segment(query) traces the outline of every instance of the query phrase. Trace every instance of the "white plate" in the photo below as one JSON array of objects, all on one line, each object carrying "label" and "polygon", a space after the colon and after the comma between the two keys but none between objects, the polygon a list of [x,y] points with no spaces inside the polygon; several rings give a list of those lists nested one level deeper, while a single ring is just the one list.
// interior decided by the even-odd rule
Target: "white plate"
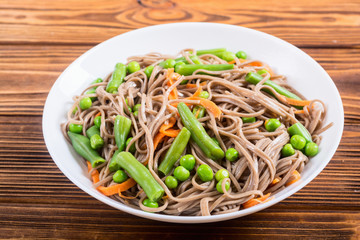
[{"label": "white plate", "polygon": [[[99,200],[113,207],[131,214],[151,219],[170,222],[187,223],[199,223],[220,221],[244,216],[264,209],[290,196],[302,188],[318,175],[331,159],[337,148],[343,132],[344,116],[342,102],[338,91],[332,80],[320,65],[304,52],[292,45],[276,37],[247,28],[229,25],[210,23],[176,23],[148,27],[132,31],[112,38],[94,47],[82,55],[76,60],[62,73],[53,86],[49,94],[44,108],[43,119],[43,135],[50,154],[61,171],[75,184],[84,191]],[[182,216],[172,216],[150,213],[128,207],[103,195],[92,187],[92,183],[89,179],[85,163],[65,140],[60,129],[60,124],[66,121],[66,114],[72,103],[72,96],[77,95],[95,79],[99,77],[104,77],[113,70],[114,65],[118,62],[125,62],[127,57],[150,52],[160,52],[166,54],[175,54],[185,48],[206,49],[224,47],[232,51],[244,50],[248,55],[250,59],[258,59],[270,65],[275,72],[287,76],[289,83],[308,99],[319,99],[325,102],[328,111],[325,122],[333,122],[334,126],[322,134],[323,138],[319,154],[308,163],[302,174],[302,179],[274,196],[274,200],[240,211],[223,215],[198,217]]]}]

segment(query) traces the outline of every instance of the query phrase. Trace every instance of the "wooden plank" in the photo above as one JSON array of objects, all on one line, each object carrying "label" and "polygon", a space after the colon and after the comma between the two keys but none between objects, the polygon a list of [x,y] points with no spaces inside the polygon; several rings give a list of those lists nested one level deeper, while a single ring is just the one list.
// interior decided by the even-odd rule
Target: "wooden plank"
[{"label": "wooden plank", "polygon": [[360,46],[360,16],[359,12],[360,6],[360,1],[324,0],[316,1],[316,9],[310,1],[278,1],[270,3],[264,0],[254,1],[232,0],[226,1],[226,4],[220,4],[215,0],[204,1],[198,0],[169,1],[133,0],[116,1],[112,0],[105,0],[100,4],[96,1],[82,1],[76,2],[72,0],[60,1],[46,1],[35,4],[31,1],[12,1],[0,0],[1,9],[0,18],[1,25],[0,32],[0,43],[23,44],[73,44],[77,45],[90,44],[95,44],[122,33],[139,28],[157,24],[176,22],[214,22],[238,25],[255,29],[274,35],[302,47],[306,46],[329,47]]}]

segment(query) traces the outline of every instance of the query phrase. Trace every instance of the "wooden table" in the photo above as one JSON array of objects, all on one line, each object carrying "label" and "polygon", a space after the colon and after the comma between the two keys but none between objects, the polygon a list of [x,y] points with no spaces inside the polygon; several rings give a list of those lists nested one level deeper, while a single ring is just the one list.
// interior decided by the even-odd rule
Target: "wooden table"
[{"label": "wooden table", "polygon": [[[38,238],[105,239],[119,237],[123,239],[162,239],[166,237],[186,239],[194,236],[221,239],[237,238],[250,239],[360,239],[360,107],[360,1],[351,0],[284,1],[194,0],[171,1],[161,0],[66,0],[56,1],[34,0],[0,0],[0,213],[0,238]],[[149,25],[185,21],[200,21],[225,23],[248,27],[268,33],[281,38],[302,49],[320,63],[334,80],[341,94],[345,111],[345,127],[342,141],[333,159],[317,178],[295,195],[264,211],[245,217],[218,223],[194,225],[171,224],[142,219],[114,209],[90,197],[66,178],[53,162],[44,144],[41,124],[43,107],[49,90],[61,72],[81,54],[100,42],[119,34]]]}]

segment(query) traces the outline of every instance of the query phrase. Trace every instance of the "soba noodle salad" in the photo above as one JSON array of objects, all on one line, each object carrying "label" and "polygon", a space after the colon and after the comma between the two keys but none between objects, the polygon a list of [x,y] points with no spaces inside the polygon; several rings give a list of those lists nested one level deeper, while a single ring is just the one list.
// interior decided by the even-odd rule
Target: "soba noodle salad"
[{"label": "soba noodle salad", "polygon": [[137,209],[171,215],[206,216],[233,212],[269,201],[278,192],[301,179],[301,174],[308,161],[318,153],[321,139],[319,135],[332,125],[324,126],[323,121],[327,110],[321,100],[307,100],[298,92],[287,84],[286,77],[273,72],[269,66],[261,61],[248,59],[244,50],[234,53],[222,48],[205,50],[185,49],[175,56],[154,53],[130,57],[126,64],[117,63],[111,73],[103,79],[99,78],[92,82],[80,95],[74,97],[74,103],[67,115],[67,122],[62,125],[63,134],[78,154],[86,160],[93,186],[104,195]]}]

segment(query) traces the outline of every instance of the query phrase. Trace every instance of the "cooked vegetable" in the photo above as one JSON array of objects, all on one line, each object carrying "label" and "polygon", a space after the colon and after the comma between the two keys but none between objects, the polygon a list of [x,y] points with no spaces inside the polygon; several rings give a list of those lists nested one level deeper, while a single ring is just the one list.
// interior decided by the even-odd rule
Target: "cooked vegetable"
[{"label": "cooked vegetable", "polygon": [[123,82],[126,75],[127,68],[126,65],[125,65],[121,63],[117,63],[115,66],[115,68],[110,80],[106,88],[106,91],[110,93],[116,93],[119,87]]},{"label": "cooked vegetable", "polygon": [[214,175],[212,170],[210,166],[205,164],[203,164],[199,166],[197,170],[197,173],[199,177],[202,181],[207,182],[212,180]]},{"label": "cooked vegetable", "polygon": [[190,174],[189,170],[188,170],[182,166],[179,166],[175,168],[174,172],[174,176],[177,180],[182,181],[184,181],[188,179],[190,175]]},{"label": "cooked vegetable", "polygon": [[117,183],[121,183],[127,180],[128,178],[127,173],[126,175],[125,171],[121,170],[117,170],[113,176],[113,181]]},{"label": "cooked vegetable", "polygon": [[89,109],[92,105],[92,101],[91,101],[90,97],[85,97],[81,99],[79,103],[80,108],[83,110]]},{"label": "cooked vegetable", "polygon": [[[223,189],[222,188],[222,184],[224,180],[225,179],[221,179],[216,185],[216,188],[218,192],[223,193],[224,193]],[[227,192],[230,188],[230,182],[228,181],[225,182],[225,188]]]},{"label": "cooked vegetable", "polygon": [[131,74],[132,73],[134,73],[140,70],[141,69],[140,65],[137,61],[133,61],[129,63],[128,63],[127,67],[127,71]]},{"label": "cooked vegetable", "polygon": [[101,124],[101,116],[96,116],[94,119],[94,125],[99,128],[100,128]]},{"label": "cooked vegetable", "polygon": [[182,75],[186,75],[184,76],[190,75],[197,70],[219,71],[234,69],[234,64],[216,64],[212,65],[208,64],[205,65],[201,64],[186,64],[184,65],[178,65],[174,72],[176,72]]},{"label": "cooked vegetable", "polygon": [[144,71],[145,75],[146,73],[147,78],[151,78],[150,77],[154,68],[155,67],[151,65],[147,67],[146,67]]},{"label": "cooked vegetable", "polygon": [[114,123],[114,132],[116,145],[118,146],[119,151],[123,151],[125,149],[126,143],[127,138],[129,133],[130,132],[132,123],[130,119],[126,117],[119,115],[117,116],[116,117]]},{"label": "cooked vegetable", "polygon": [[96,134],[90,137],[90,144],[93,149],[101,149],[99,148],[103,147],[104,143],[104,141],[101,137],[100,135]]},{"label": "cooked vegetable", "polygon": [[223,158],[224,157],[224,153],[222,149],[211,139],[207,133],[204,128],[191,112],[189,108],[187,107],[185,103],[181,102],[180,102],[177,107],[181,118],[184,125],[191,133],[191,137],[195,142],[201,149],[205,154],[205,155],[214,160],[219,160]]},{"label": "cooked vegetable", "polygon": [[229,178],[229,172],[225,169],[221,169],[217,171],[215,175],[216,182],[217,180],[218,182],[225,178]]},{"label": "cooked vegetable", "polygon": [[226,48],[217,48],[213,49],[199,50],[197,50],[197,54],[198,56],[207,54],[211,54],[215,55],[219,57],[222,53],[223,55],[223,52],[226,52]]},{"label": "cooked vegetable", "polygon": [[[134,143],[130,146],[129,151],[130,152],[133,154],[135,153],[136,149],[135,143]],[[126,148],[128,146],[133,138],[131,137],[127,139],[126,142]]]},{"label": "cooked vegetable", "polygon": [[295,154],[295,151],[292,145],[293,144],[287,143],[289,144],[285,144],[281,151],[283,157],[293,156],[291,155]]},{"label": "cooked vegetable", "polygon": [[79,124],[70,124],[69,127],[69,131],[73,133],[81,133],[83,129],[83,125]]},{"label": "cooked vegetable", "polygon": [[239,51],[236,53],[236,57],[238,57],[240,59],[246,59],[247,58],[247,54],[243,51]]},{"label": "cooked vegetable", "polygon": [[243,208],[245,209],[256,205],[260,203],[264,203],[264,202],[268,201],[268,199],[270,195],[270,193],[269,193],[265,195],[264,196],[248,200],[247,202],[243,203]]},{"label": "cooked vegetable", "polygon": [[238,159],[239,158],[239,154],[237,150],[233,148],[229,148],[229,150],[228,148],[225,154],[226,159],[231,162],[232,162]]},{"label": "cooked vegetable", "polygon": [[145,200],[144,198],[143,205],[150,208],[158,208],[159,206],[157,202],[155,201],[151,201],[150,199],[146,198]]},{"label": "cooked vegetable", "polygon": [[182,156],[180,159],[180,165],[184,167],[185,168],[190,171],[193,170],[195,165],[196,161],[194,156],[190,154],[189,154]]},{"label": "cooked vegetable", "polygon": [[174,68],[174,67],[176,63],[177,62],[173,59],[168,59],[164,61],[159,63],[159,66],[163,67],[165,69]]},{"label": "cooked vegetable", "polygon": [[89,161],[94,168],[101,164],[105,162],[105,160],[99,155],[97,151],[91,148],[90,141],[88,138],[82,135],[68,131],[68,135],[71,140],[73,147],[78,154],[84,158]]},{"label": "cooked vegetable", "polygon": [[86,130],[86,134],[89,139],[93,136],[96,135],[100,135],[100,131],[98,127],[94,125],[94,126],[91,127]]},{"label": "cooked vegetable", "polygon": [[166,175],[172,170],[174,165],[184,151],[187,145],[190,138],[191,133],[190,132],[185,126],[184,128],[182,128],[180,132],[171,145],[165,156],[158,169],[161,172],[165,175]]},{"label": "cooked vegetable", "polygon": [[305,147],[306,143],[306,139],[303,137],[299,135],[294,135],[290,138],[290,142],[293,147],[294,148],[298,150],[302,150]]},{"label": "cooked vegetable", "polygon": [[267,131],[272,132],[274,132],[277,128],[281,126],[281,122],[277,119],[273,118],[269,119],[267,119],[264,124],[265,127]]},{"label": "cooked vegetable", "polygon": [[292,126],[288,128],[288,132],[291,136],[295,135],[299,135],[305,138],[307,142],[312,142],[312,138],[311,135],[305,127],[299,122],[292,125]]},{"label": "cooked vegetable", "polygon": [[161,199],[164,193],[164,190],[154,178],[151,174],[149,170],[134,157],[131,153],[127,152],[121,152],[115,156],[115,161],[119,164],[121,168],[125,169],[129,174],[142,188],[150,200],[156,202]]},{"label": "cooked vegetable", "polygon": [[244,123],[252,123],[256,122],[256,118],[254,117],[242,117],[243,124]]},{"label": "cooked vegetable", "polygon": [[165,180],[166,187],[167,186],[169,189],[173,189],[177,187],[178,186],[178,182],[176,178],[172,176],[167,176]]},{"label": "cooked vegetable", "polygon": [[305,147],[305,153],[307,156],[312,157],[316,155],[317,155],[318,151],[318,145],[316,143],[312,142],[308,142]]}]

